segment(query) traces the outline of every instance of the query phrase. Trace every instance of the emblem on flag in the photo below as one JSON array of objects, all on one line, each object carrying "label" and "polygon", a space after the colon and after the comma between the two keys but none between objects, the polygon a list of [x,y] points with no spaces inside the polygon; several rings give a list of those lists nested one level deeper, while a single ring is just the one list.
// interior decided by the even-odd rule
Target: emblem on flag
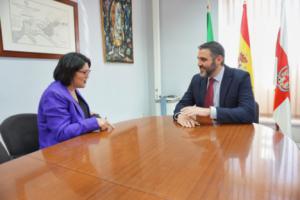
[{"label": "emblem on flag", "polygon": [[238,62],[239,68],[240,68],[247,71],[248,70],[244,67],[246,63],[247,65],[248,61],[248,60],[246,56],[241,52],[240,53],[238,58]]},{"label": "emblem on flag", "polygon": [[277,75],[277,87],[278,87],[280,91],[284,92],[288,92],[289,90],[289,70],[288,66],[284,66],[279,72]]}]

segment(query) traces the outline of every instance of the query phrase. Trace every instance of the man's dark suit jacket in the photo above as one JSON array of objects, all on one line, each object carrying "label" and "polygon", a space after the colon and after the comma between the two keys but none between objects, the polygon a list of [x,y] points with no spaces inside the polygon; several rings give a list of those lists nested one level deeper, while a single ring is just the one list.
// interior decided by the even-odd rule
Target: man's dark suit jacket
[{"label": "man's dark suit jacket", "polygon": [[[225,68],[223,77],[220,88],[220,98],[219,107],[216,107],[217,113],[217,117],[216,121],[219,123],[250,123],[254,122],[255,118],[255,103],[253,94],[251,84],[249,73],[238,69],[231,68],[227,66],[224,66]],[[188,88],[184,95],[177,105],[174,111],[174,116],[179,113],[182,108],[187,106],[191,106],[195,105],[199,107],[204,107],[204,99],[206,94],[208,78],[201,77],[199,74],[194,75],[190,84]]]}]

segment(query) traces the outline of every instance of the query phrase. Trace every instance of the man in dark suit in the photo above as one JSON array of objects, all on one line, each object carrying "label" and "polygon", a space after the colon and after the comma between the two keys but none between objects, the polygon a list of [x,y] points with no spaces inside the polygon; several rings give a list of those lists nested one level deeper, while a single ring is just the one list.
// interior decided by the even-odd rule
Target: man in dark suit
[{"label": "man in dark suit", "polygon": [[203,44],[198,47],[198,65],[200,69],[200,75],[198,74],[194,75],[188,88],[184,95],[175,108],[173,118],[181,125],[185,127],[194,127],[199,124],[196,118],[201,119],[208,119],[211,121],[215,121],[218,123],[250,123],[254,122],[255,116],[255,103],[249,74],[247,72],[224,65],[224,49],[221,44],[214,42],[209,42]]}]

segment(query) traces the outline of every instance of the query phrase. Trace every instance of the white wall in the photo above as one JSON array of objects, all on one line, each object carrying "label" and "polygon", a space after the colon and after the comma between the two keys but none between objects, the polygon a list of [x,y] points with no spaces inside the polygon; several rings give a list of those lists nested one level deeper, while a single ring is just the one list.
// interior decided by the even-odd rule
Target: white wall
[{"label": "white wall", "polygon": [[[195,0],[160,0],[160,7],[161,55],[162,75],[162,91],[163,95],[175,94],[176,95],[182,96],[186,90],[194,74],[199,72],[197,64],[197,47],[206,41],[206,11],[207,1]],[[218,7],[217,0],[211,0],[211,11],[215,40],[217,39],[218,27]]]},{"label": "white wall", "polygon": [[[102,56],[102,43],[100,11],[100,0],[80,0],[78,3],[79,15],[80,51],[90,57],[92,62],[92,71],[86,88],[82,92],[84,96],[89,103],[92,110],[106,116],[113,122],[135,118],[151,114],[153,109],[152,101],[149,88],[153,87],[153,79],[148,78],[153,75],[152,64],[153,57],[151,10],[151,1],[145,0],[132,1],[133,5],[133,31],[134,53],[134,64],[104,64]],[[8,116],[18,113],[37,112],[37,108],[40,97],[43,91],[52,80],[52,74],[58,60],[42,59],[8,58],[0,57],[0,66],[1,70],[0,75],[0,123]]]}]

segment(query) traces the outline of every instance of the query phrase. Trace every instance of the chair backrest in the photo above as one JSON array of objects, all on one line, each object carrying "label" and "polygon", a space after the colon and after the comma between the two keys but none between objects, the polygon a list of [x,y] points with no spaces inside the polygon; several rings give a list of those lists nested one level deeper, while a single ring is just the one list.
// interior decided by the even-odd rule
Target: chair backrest
[{"label": "chair backrest", "polygon": [[255,104],[255,121],[253,122],[258,123],[259,123],[259,105],[256,101]]},{"label": "chair backrest", "polygon": [[4,163],[5,162],[10,160],[10,157],[7,152],[2,143],[1,141],[0,144],[0,164]]},{"label": "chair backrest", "polygon": [[37,114],[18,114],[7,118],[2,123],[0,127],[0,131],[4,142],[10,154],[13,158],[21,156],[30,153],[39,149],[38,135],[37,118]]}]

